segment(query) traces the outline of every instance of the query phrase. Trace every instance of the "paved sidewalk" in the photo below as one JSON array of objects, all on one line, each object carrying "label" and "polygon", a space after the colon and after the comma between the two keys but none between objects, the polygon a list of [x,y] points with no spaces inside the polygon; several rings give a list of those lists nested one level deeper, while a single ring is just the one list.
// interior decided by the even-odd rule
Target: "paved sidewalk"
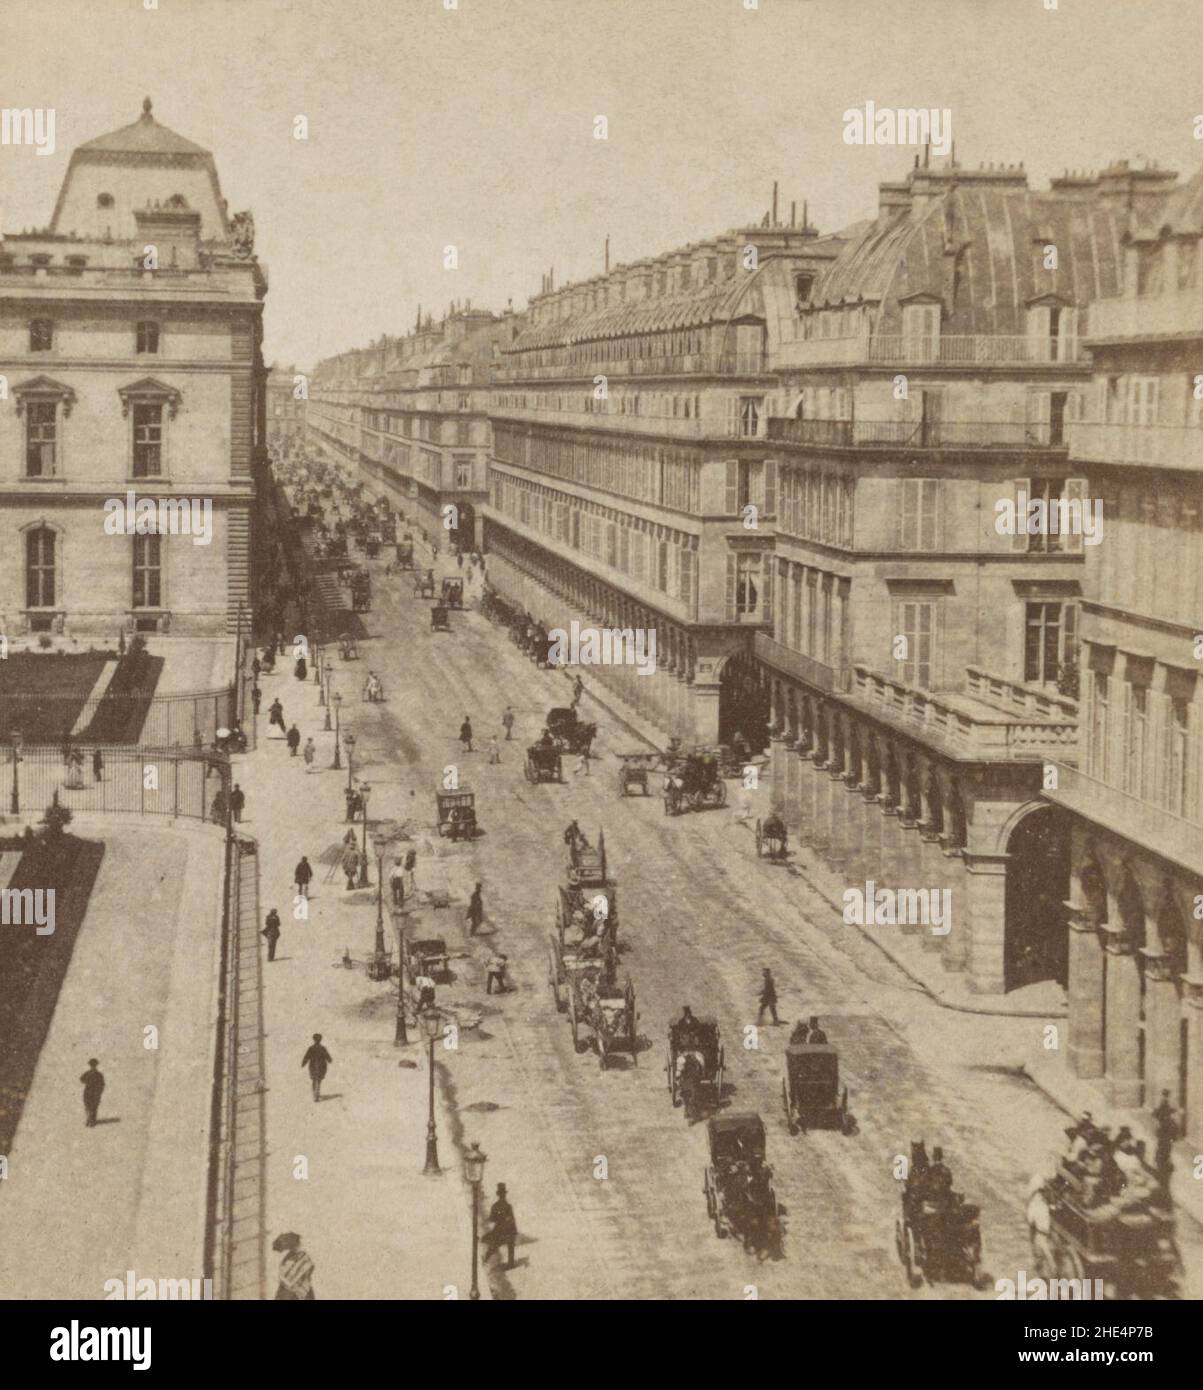
[{"label": "paved sidewalk", "polygon": [[[298,1231],[314,1262],[317,1298],[437,1299],[468,1294],[471,1242],[470,1208],[455,1139],[458,1128],[438,1092],[458,1057],[436,1045],[436,1108],[441,1176],[424,1176],[428,1086],[427,1049],[412,1026],[409,1047],[394,1048],[396,985],[369,981],[363,967],[375,948],[376,864],[369,834],[371,888],[347,893],[341,870],[328,877],[329,855],[344,836],[346,769],[332,770],[334,734],[324,731],[316,684],[296,681],[288,664],[279,663],[275,675],[263,675],[258,750],[236,761],[235,776],[248,795],[241,831],[259,842],[261,912],[277,907],[283,924],[275,962],[267,962],[264,946],[268,1155],[267,1220],[269,1241],[282,1230]],[[341,727],[358,735],[354,779],[370,781],[369,822],[414,814],[405,787],[372,779],[382,768],[364,759],[388,706],[362,703],[359,692],[371,658],[334,664],[333,688],[342,692]],[[266,710],[279,696],[288,726],[296,721],[304,740],[312,735],[318,750],[312,772],[300,756],[293,758],[275,728],[268,737]],[[315,1106],[301,1058],[316,1031],[334,1059]],[[314,867],[308,920],[296,920],[292,871],[303,853]],[[435,845],[418,838],[420,888],[433,882]],[[461,918],[467,889],[451,884]],[[386,940],[397,958],[392,928],[386,913]],[[353,958],[353,969],[342,967],[345,951]],[[276,1265],[268,1265],[271,1296]]]},{"label": "paved sidewalk", "polygon": [[[121,824],[78,816],[71,829],[83,839],[104,841],[105,853],[60,993],[9,1160],[8,1179],[0,1185],[0,1297],[103,1299],[105,1281],[134,1270],[139,1278],[201,1278],[212,1070],[211,1031],[215,1012],[223,839],[218,829]],[[85,1129],[79,1079],[90,1056],[98,1056],[107,1083],[96,1129]],[[147,1027],[158,1029],[158,1049],[144,1047]]]}]

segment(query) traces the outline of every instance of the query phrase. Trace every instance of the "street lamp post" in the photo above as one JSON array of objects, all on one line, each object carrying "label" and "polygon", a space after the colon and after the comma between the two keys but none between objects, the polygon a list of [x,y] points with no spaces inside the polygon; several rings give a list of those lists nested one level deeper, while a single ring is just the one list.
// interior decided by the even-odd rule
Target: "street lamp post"
[{"label": "street lamp post", "polygon": [[434,1054],[435,1042],[441,1033],[442,1016],[435,1008],[428,1008],[419,1014],[422,1030],[429,1044],[428,1122],[427,1127],[425,1162],[423,1170],[424,1175],[439,1175],[441,1171],[439,1166],[434,1106]]},{"label": "street lamp post", "polygon": [[383,835],[375,835],[373,839],[373,847],[376,853],[378,876],[376,931],[374,960],[368,976],[374,980],[387,980],[391,973],[389,959],[385,949],[383,906],[383,860],[388,844],[387,838]]},{"label": "street lamp post", "polygon": [[341,692],[334,692],[332,696],[335,712],[335,723],[334,756],[332,766],[333,770],[339,770],[341,766],[340,755],[340,723],[339,718],[342,700]]},{"label": "street lamp post", "polygon": [[15,730],[11,733],[12,783],[10,807],[11,814],[16,815],[20,814],[19,774],[20,752],[22,745],[22,734]]},{"label": "street lamp post", "polygon": [[331,671],[327,662],[323,667],[323,705],[325,706],[324,731],[331,732],[331,707],[333,700],[331,689]]},{"label": "street lamp post", "polygon": [[357,887],[361,889],[369,886],[367,846],[368,820],[368,801],[371,789],[369,783],[363,782],[359,785],[363,811],[362,846],[359,863],[359,874]]},{"label": "street lamp post", "polygon": [[322,648],[320,644],[315,644],[315,660],[314,683],[321,684]]},{"label": "street lamp post", "polygon": [[353,757],[356,738],[354,734],[350,732],[345,736],[344,741],[347,753],[347,769],[348,773],[347,784],[347,790],[349,794],[353,789]]},{"label": "street lamp post", "polygon": [[319,686],[319,707],[325,707],[327,703],[323,655],[319,647],[315,659],[315,681]]},{"label": "street lamp post", "polygon": [[472,1189],[472,1255],[470,1300],[477,1301],[481,1297],[478,1282],[478,1226],[479,1198],[487,1155],[481,1151],[478,1144],[474,1142],[464,1154],[465,1177]]}]

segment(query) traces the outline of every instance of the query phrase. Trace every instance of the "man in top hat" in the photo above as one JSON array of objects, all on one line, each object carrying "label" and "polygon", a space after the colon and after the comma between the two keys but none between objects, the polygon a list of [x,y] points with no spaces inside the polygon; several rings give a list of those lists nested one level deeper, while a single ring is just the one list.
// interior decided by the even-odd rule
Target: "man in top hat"
[{"label": "man in top hat", "polygon": [[105,1087],[105,1078],[99,1070],[99,1059],[91,1058],[88,1062],[88,1070],[80,1076],[80,1080],[83,1085],[83,1097],[85,1109],[85,1127],[96,1127],[98,1107]]},{"label": "man in top hat", "polygon": [[515,1263],[514,1250],[517,1234],[516,1219],[512,1208],[507,1199],[507,1191],[505,1183],[498,1183],[496,1190],[497,1199],[490,1208],[488,1219],[490,1228],[484,1239],[484,1251],[482,1262],[486,1260],[502,1246],[506,1246],[507,1254],[506,1269],[512,1269]]}]

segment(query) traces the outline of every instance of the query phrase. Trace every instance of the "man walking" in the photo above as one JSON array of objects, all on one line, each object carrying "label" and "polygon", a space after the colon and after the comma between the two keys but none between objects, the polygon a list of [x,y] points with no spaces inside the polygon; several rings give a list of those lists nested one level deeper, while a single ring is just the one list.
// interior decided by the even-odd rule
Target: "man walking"
[{"label": "man walking", "polygon": [[494,734],[489,741],[489,764],[500,765],[500,753],[498,740]]},{"label": "man walking", "polygon": [[260,707],[262,695],[260,688],[256,682],[253,686],[251,694],[253,710],[253,713],[256,717],[260,711]]},{"label": "man walking", "polygon": [[470,937],[476,935],[483,921],[482,883],[476,882],[468,907],[467,916]]},{"label": "man walking", "polygon": [[319,1102],[321,1098],[320,1094],[321,1084],[333,1059],[322,1043],[322,1034],[315,1033],[311,1044],[304,1055],[301,1066],[308,1069],[311,1081],[314,1103]]},{"label": "man walking", "polygon": [[260,933],[268,942],[268,962],[274,961],[277,946],[281,933],[281,920],[278,912],[274,906],[267,915],[264,929]]},{"label": "man walking", "polygon": [[83,1099],[85,1110],[85,1127],[95,1127],[97,1123],[97,1112],[101,1097],[105,1088],[105,1078],[99,1070],[99,1059],[91,1058],[88,1062],[88,1070],[80,1076],[80,1080],[83,1086]]},{"label": "man walking", "polygon": [[301,740],[300,731],[294,723],[287,732],[286,739],[290,752],[290,756],[296,757],[297,755]]},{"label": "man walking", "polygon": [[416,851],[412,848],[407,851],[405,862],[406,890],[412,894],[416,894]]},{"label": "man walking", "polygon": [[1179,1134],[1178,1114],[1170,1099],[1170,1090],[1162,1089],[1159,1103],[1152,1113],[1156,1126],[1155,1170],[1163,1190],[1168,1191],[1172,1170],[1172,1147]]},{"label": "man walking", "polygon": [[491,995],[494,991],[494,984],[496,984],[498,993],[508,992],[505,976],[508,957],[503,954],[495,953],[489,960],[487,964],[486,994]]},{"label": "man walking", "polygon": [[235,783],[230,794],[230,804],[235,822],[241,822],[243,810],[245,806],[245,794],[238,783]]},{"label": "man walking", "polygon": [[283,712],[282,702],[277,697],[269,708],[269,727],[276,726],[280,728],[282,735],[286,733]]},{"label": "man walking", "polygon": [[284,1252],[279,1271],[279,1282],[275,1299],[287,1301],[315,1301],[315,1296],[312,1285],[315,1263],[301,1247],[299,1234],[288,1232],[277,1237],[273,1242],[273,1251]]},{"label": "man walking", "polygon": [[354,890],[358,873],[359,859],[359,854],[357,846],[349,843],[345,845],[342,860],[342,868],[347,880],[347,892]]},{"label": "man walking", "polygon": [[302,856],[294,872],[294,881],[302,897],[308,900],[308,887],[313,875],[312,868],[306,856]]},{"label": "man walking", "polygon": [[777,994],[774,980],[769,968],[764,966],[757,1021],[758,1025],[762,1022],[765,1010],[769,1011],[773,1024],[778,1025],[780,1021],[777,1014]]},{"label": "man walking", "polygon": [[306,767],[307,773],[311,772],[313,767],[316,751],[316,746],[311,735],[307,740],[302,751]]},{"label": "man walking", "polygon": [[405,885],[403,861],[396,858],[390,876],[390,884],[393,907],[397,909],[402,908],[404,903]]},{"label": "man walking", "polygon": [[488,1216],[489,1229],[484,1239],[484,1251],[482,1263],[504,1246],[507,1252],[506,1269],[514,1269],[514,1249],[517,1236],[516,1218],[512,1207],[507,1198],[507,1189],[505,1183],[498,1183],[496,1190],[497,1199],[491,1207]]},{"label": "man walking", "polygon": [[505,735],[506,741],[512,741],[512,730],[515,720],[514,714],[511,706],[507,706],[502,716],[501,722],[505,731]]},{"label": "man walking", "polygon": [[104,759],[100,748],[98,747],[93,751],[92,762],[92,766],[94,782],[98,783],[103,780]]},{"label": "man walking", "polygon": [[462,745],[465,752],[472,753],[472,744],[473,732],[469,717],[466,714],[462,723],[459,736]]}]

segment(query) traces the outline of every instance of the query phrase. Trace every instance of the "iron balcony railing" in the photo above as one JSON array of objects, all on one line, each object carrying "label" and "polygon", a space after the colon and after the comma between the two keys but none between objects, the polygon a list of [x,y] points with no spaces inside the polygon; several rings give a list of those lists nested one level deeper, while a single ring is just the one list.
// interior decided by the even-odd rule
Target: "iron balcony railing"
[{"label": "iron balcony railing", "polygon": [[979,449],[1066,448],[1065,437],[1049,423],[994,422],[894,421],[770,418],[767,422],[767,438],[781,442],[824,447],[849,447]]},{"label": "iron balcony railing", "polygon": [[729,352],[720,354],[706,353],[643,357],[621,357],[610,360],[583,359],[553,364],[528,365],[522,364],[495,368],[493,376],[494,383],[591,378],[596,375],[612,377],[676,375],[686,374],[707,375],[756,375],[766,372],[766,358],[762,352]]},{"label": "iron balcony railing", "polygon": [[835,366],[862,363],[965,366],[1052,366],[1087,363],[1087,355],[1079,340],[1017,335],[904,335],[898,334],[805,339],[782,346],[777,366]]}]

